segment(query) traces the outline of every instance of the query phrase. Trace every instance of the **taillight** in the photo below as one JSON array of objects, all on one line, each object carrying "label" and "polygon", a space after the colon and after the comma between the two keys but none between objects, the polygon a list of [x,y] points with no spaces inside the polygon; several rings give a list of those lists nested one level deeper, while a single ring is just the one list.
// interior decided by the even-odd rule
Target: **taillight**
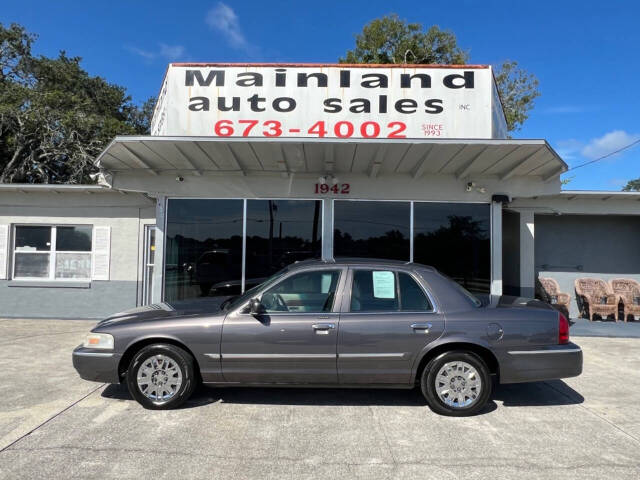
[{"label": "taillight", "polygon": [[558,344],[567,344],[569,341],[569,323],[566,317],[561,313],[559,313],[559,323]]}]

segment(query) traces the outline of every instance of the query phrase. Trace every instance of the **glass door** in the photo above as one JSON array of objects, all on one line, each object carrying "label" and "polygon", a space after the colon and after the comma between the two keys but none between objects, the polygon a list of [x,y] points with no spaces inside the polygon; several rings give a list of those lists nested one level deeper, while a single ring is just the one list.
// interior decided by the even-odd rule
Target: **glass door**
[{"label": "glass door", "polygon": [[142,304],[147,305],[152,303],[153,280],[153,276],[155,256],[155,245],[156,225],[146,225],[144,236],[145,239],[143,261],[143,293]]}]

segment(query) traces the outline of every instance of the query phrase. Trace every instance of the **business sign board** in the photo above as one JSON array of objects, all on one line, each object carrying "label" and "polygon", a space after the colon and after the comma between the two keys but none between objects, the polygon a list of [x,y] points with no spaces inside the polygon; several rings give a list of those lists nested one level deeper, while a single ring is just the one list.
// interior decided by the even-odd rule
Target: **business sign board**
[{"label": "business sign board", "polygon": [[169,64],[152,122],[152,135],[181,136],[348,138],[479,138],[505,138],[506,132],[504,116],[490,66],[408,66],[298,65]]}]

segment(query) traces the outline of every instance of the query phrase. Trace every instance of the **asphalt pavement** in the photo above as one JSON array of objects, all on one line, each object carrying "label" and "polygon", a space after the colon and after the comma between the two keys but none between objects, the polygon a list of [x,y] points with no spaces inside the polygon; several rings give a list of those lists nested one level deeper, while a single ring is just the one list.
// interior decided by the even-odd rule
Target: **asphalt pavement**
[{"label": "asphalt pavement", "polygon": [[637,479],[640,475],[640,409],[636,408],[640,392],[640,338],[576,337],[572,339],[585,350],[584,375],[572,379],[497,387],[490,405],[479,415],[469,418],[439,417],[428,408],[417,390],[338,390],[238,388],[200,389],[183,408],[172,411],[148,411],[141,408],[122,386],[96,384],[81,380],[71,366],[71,351],[95,321],[0,320],[0,475],[0,479],[150,478],[157,479],[303,479],[307,478],[358,479],[485,479]]}]

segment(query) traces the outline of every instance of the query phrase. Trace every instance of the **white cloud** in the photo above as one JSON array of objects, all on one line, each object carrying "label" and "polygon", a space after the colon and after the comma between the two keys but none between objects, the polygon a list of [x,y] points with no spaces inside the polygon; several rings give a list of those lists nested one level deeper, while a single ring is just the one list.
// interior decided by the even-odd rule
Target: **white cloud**
[{"label": "white cloud", "polygon": [[160,43],[160,55],[169,59],[175,59],[183,56],[185,52],[185,48],[180,45],[173,46],[167,45],[163,43]]},{"label": "white cloud", "polygon": [[162,43],[159,43],[159,49],[153,51],[131,46],[125,46],[126,50],[150,62],[158,58],[163,58],[169,60],[175,60],[184,56],[186,50],[184,46],[178,45],[173,46]]},{"label": "white cloud", "polygon": [[635,141],[640,140],[640,133],[632,134],[626,132],[622,130],[615,130],[604,135],[601,137],[592,139],[579,151],[583,156],[589,159],[595,159],[611,153],[632,143]]},{"label": "white cloud", "polygon": [[154,59],[157,55],[155,53],[135,47],[129,46],[124,47],[130,52],[145,59],[150,60]]},{"label": "white cloud", "polygon": [[586,106],[576,105],[557,105],[559,106],[550,107],[543,109],[543,113],[552,114],[566,114],[583,113],[592,109]]},{"label": "white cloud", "polygon": [[628,180],[616,178],[613,178],[608,180],[608,184],[619,189],[623,187],[627,184]]},{"label": "white cloud", "polygon": [[565,160],[570,160],[574,159],[580,150],[584,147],[584,143],[576,139],[568,139],[564,140],[557,141],[555,148],[558,154]]},{"label": "white cloud", "polygon": [[206,22],[209,27],[223,35],[231,46],[238,49],[248,49],[249,45],[241,29],[238,16],[231,7],[220,1],[216,6],[209,10],[206,17]]}]

